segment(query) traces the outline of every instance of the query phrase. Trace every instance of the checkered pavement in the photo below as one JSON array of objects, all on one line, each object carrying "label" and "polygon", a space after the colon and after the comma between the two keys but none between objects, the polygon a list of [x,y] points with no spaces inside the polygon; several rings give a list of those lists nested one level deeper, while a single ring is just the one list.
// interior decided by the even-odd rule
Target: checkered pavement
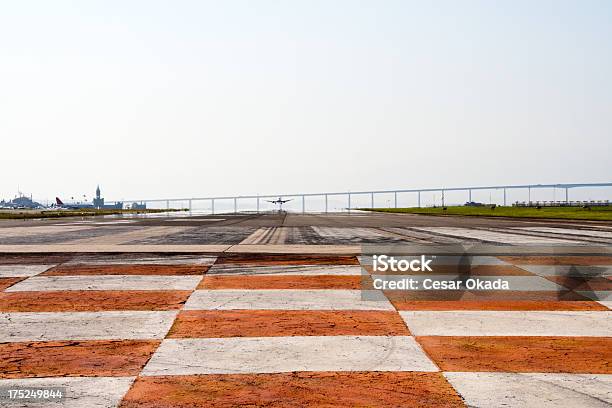
[{"label": "checkered pavement", "polygon": [[[236,257],[111,255],[79,256],[58,264],[28,264],[28,256],[0,268],[0,386],[61,386],[67,389],[66,407],[319,406],[390,406],[394,407],[511,406],[610,406],[612,402],[612,323],[608,293],[612,290],[612,259],[608,257],[479,257],[473,261],[472,275],[514,279],[519,290],[493,293],[416,291],[373,291],[370,276],[364,275],[355,256],[265,256],[246,254]],[[1,406],[46,406],[4,402]],[[370,293],[364,299],[361,289],[365,286]]]}]

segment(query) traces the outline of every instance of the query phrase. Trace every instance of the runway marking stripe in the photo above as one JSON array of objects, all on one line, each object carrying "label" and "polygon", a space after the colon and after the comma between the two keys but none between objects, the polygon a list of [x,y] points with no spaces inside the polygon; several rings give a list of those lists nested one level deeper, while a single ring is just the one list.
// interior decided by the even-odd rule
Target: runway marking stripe
[{"label": "runway marking stripe", "polygon": [[[510,244],[539,244],[543,245],[556,244],[576,244],[576,240],[570,240],[558,238],[550,238],[535,236],[528,236],[519,234],[515,234],[490,230],[484,230],[467,228],[449,227],[415,227],[414,229],[427,232],[438,233],[463,238],[463,237],[481,240],[487,242]],[[503,260],[504,258],[499,257]]]},{"label": "runway marking stripe", "polygon": [[200,276],[185,276],[137,275],[92,275],[88,276],[37,276],[29,278],[7,289],[7,292],[24,291],[41,291],[102,290],[193,290],[198,284],[202,277]]},{"label": "runway marking stripe", "polygon": [[365,265],[364,269],[370,273],[380,275],[417,275],[440,274],[472,276],[534,276],[534,274],[524,269],[510,265],[465,265],[467,266],[435,265],[432,266],[433,272],[418,272],[408,271],[402,272],[386,271],[382,272],[378,271],[374,272],[371,265]]},{"label": "runway marking stripe", "polygon": [[[294,373],[206,375],[139,377],[121,403],[121,408],[145,408],[177,406],[273,406],[281,403],[287,406],[305,407],[338,406],[382,407],[405,406],[412,403],[424,408],[453,407],[464,407],[462,401],[455,391],[440,373],[414,372],[298,372]],[[377,392],[371,392],[374,384]]]},{"label": "runway marking stripe", "polygon": [[226,264],[230,264],[238,266],[273,266],[296,265],[359,265],[358,259],[354,256],[349,256],[333,255],[329,256],[307,255],[293,254],[273,255],[251,254],[247,253],[245,254],[235,254],[228,256],[218,258],[216,264],[222,265]]},{"label": "runway marking stripe", "polygon": [[416,338],[426,352],[443,371],[467,371],[486,372],[490,371],[507,372],[540,372],[595,373],[612,374],[612,337],[497,337],[480,337],[472,336],[450,337],[443,336],[425,337],[420,336]]},{"label": "runway marking stripe", "polygon": [[401,315],[406,322],[411,332],[416,336],[565,336],[588,337],[612,337],[612,315],[607,311],[461,311],[400,311]]},{"label": "runway marking stripe", "polygon": [[128,265],[61,265],[51,269],[38,276],[56,276],[97,275],[164,275],[171,276],[194,275],[201,275],[205,274],[209,267],[205,265],[153,265],[132,264]]},{"label": "runway marking stripe", "polygon": [[48,291],[43,293],[39,292],[6,292],[0,293],[0,312],[67,312],[96,311],[150,311],[177,310],[181,308],[192,292],[188,291]]},{"label": "runway marking stripe", "polygon": [[612,375],[600,374],[560,374],[538,373],[482,373],[448,372],[443,374],[464,399],[466,404],[471,407],[507,406],[510,402],[512,406],[521,407],[533,406],[540,408],[579,407],[607,407],[612,405]]},{"label": "runway marking stripe", "polygon": [[174,320],[177,312],[173,311],[109,311],[105,312],[24,312],[0,313],[0,342],[60,341],[67,340],[136,340],[161,339],[166,335]]},{"label": "runway marking stripe", "polygon": [[240,242],[241,245],[250,244],[257,244],[261,243],[261,242],[269,232],[271,227],[263,227],[257,229],[245,238]]},{"label": "runway marking stripe", "polygon": [[577,290],[576,293],[578,293],[590,299],[600,302],[608,302],[612,301],[612,291],[600,291],[594,290],[596,291],[590,290],[585,291],[581,290]]},{"label": "runway marking stripe", "polygon": [[[466,267],[468,266],[473,268],[478,267],[509,267],[513,266],[496,256],[484,255],[467,255],[463,256],[451,255],[436,255],[434,260],[432,261],[431,266],[436,268],[445,267],[457,267],[461,266]],[[373,265],[373,255],[362,255],[358,257],[361,264],[370,266]],[[421,255],[396,255],[393,257],[397,260],[406,260],[410,261],[416,259],[420,259]],[[456,250],[461,250],[459,246]]]},{"label": "runway marking stripe", "polygon": [[239,244],[241,245],[262,244],[284,244],[286,240],[287,236],[286,232],[284,231],[283,227],[261,227],[256,230],[248,236],[242,240]]},{"label": "runway marking stripe", "polygon": [[213,374],[243,374],[306,371],[438,371],[436,366],[432,363],[412,337],[405,336],[297,336],[295,337],[270,337],[191,339],[165,339],[141,373],[142,376]]},{"label": "runway marking stripe", "polygon": [[608,231],[587,230],[583,229],[554,228],[550,227],[520,227],[519,230],[529,231],[550,233],[561,234],[596,237],[603,238],[608,238],[612,239],[612,232]]},{"label": "runway marking stripe", "polygon": [[440,301],[418,300],[416,301],[391,301],[397,310],[408,311],[451,311],[468,310],[477,311],[481,310],[486,311],[604,311],[609,309],[607,307],[595,301],[538,301],[520,300],[514,301],[510,300],[500,301],[489,300],[483,301],[468,301],[460,300],[454,301],[444,300]]},{"label": "runway marking stripe", "polygon": [[388,311],[316,311],[256,310],[194,311],[180,311],[167,337],[172,338],[211,338],[234,337],[268,337],[291,336],[333,336],[346,335],[391,336],[405,336],[410,334],[404,322],[396,312]]},{"label": "runway marking stripe", "polygon": [[216,260],[217,256],[203,255],[175,255],[171,254],[162,256],[153,254],[147,255],[118,254],[109,258],[103,254],[99,255],[81,255],[74,257],[62,265],[101,266],[126,265],[171,266],[211,266]]},{"label": "runway marking stripe", "polygon": [[373,289],[372,284],[372,279],[369,275],[361,276],[252,276],[245,275],[241,276],[205,276],[198,286],[198,289],[350,289],[354,290],[365,289]]},{"label": "runway marking stripe", "polygon": [[[291,255],[304,256],[304,254],[310,254],[318,256],[348,256],[348,254],[355,256],[362,250],[360,244],[284,244],[280,245],[274,244],[267,244],[265,245],[236,245],[232,246],[226,250],[225,254],[258,254]],[[302,263],[299,261],[294,264]]]},{"label": "runway marking stripe", "polygon": [[596,302],[606,307],[610,310],[612,310],[612,301],[598,301]]},{"label": "runway marking stripe", "polygon": [[183,310],[395,310],[381,291],[343,290],[329,290],[325,289],[313,290],[275,289],[245,290],[237,290],[224,289],[220,290],[195,290],[186,303]]},{"label": "runway marking stripe", "polygon": [[612,265],[612,256],[607,255],[587,256],[573,256],[551,255],[549,256],[499,256],[500,259],[515,265],[558,265],[581,266]]},{"label": "runway marking stripe", "polygon": [[22,405],[11,404],[8,406],[17,407],[44,406],[53,406],[57,405],[63,408],[105,408],[118,406],[122,398],[128,390],[136,377],[130,377],[68,377],[46,378],[8,379],[0,380],[0,387],[15,389],[24,388],[61,387],[67,389],[60,404],[51,403],[53,404],[36,405],[29,403]]},{"label": "runway marking stripe", "polygon": [[0,378],[55,377],[78,376],[137,376],[143,367],[160,344],[160,340],[100,340],[96,341],[68,341],[0,343]]},{"label": "runway marking stripe", "polygon": [[584,266],[580,265],[576,266],[562,265],[520,265],[521,268],[537,275],[545,277],[550,276],[566,276],[583,278],[596,277],[612,277],[612,266],[608,265],[594,265]]},{"label": "runway marking stripe", "polygon": [[224,264],[222,265],[213,265],[207,272],[207,276],[236,276],[241,275],[300,276],[353,276],[362,274],[362,268],[358,265],[292,265],[270,266],[235,266],[231,264]]},{"label": "runway marking stripe", "polygon": [[13,277],[28,277],[36,275],[41,273],[45,271],[50,268],[54,267],[56,265],[0,265],[0,278]]},{"label": "runway marking stripe", "polygon": [[396,234],[375,228],[365,227],[335,227],[313,226],[312,228],[314,232],[324,239],[330,239],[336,241],[354,241],[358,242],[361,240],[384,240],[394,242],[405,241],[409,239],[405,237],[400,237]]},{"label": "runway marking stripe", "polygon": [[[383,289],[385,282],[388,284],[392,282],[397,283],[408,280],[418,283],[418,287],[423,288],[423,290],[431,290],[431,286],[433,282],[449,281],[461,281],[461,287],[458,291],[468,290],[468,280],[473,279],[471,282],[475,281],[472,276],[460,276],[438,275],[432,272],[428,275],[415,275],[408,277],[405,275],[372,275],[372,279],[376,282],[376,289]],[[559,291],[565,289],[553,282],[542,277],[536,276],[480,276],[477,281],[494,283],[497,281],[507,282],[510,291]],[[480,288],[476,286],[472,291],[481,292],[489,292],[492,290],[485,287]],[[424,285],[429,284],[429,289]]]},{"label": "runway marking stripe", "polygon": [[567,289],[562,289],[558,291],[506,291],[502,290],[490,291],[471,291],[449,290],[401,290],[383,291],[388,299],[393,302],[396,306],[402,302],[423,301],[469,301],[482,302],[527,301],[541,302],[562,301],[592,301],[592,299]]},{"label": "runway marking stripe", "polygon": [[462,242],[461,238],[444,236],[436,234],[428,233],[421,231],[416,231],[410,228],[402,227],[383,227],[382,230],[399,237],[404,240],[412,242],[429,244],[433,243],[440,244],[454,244]]},{"label": "runway marking stripe", "polygon": [[581,291],[608,291],[612,290],[612,281],[611,277],[582,277],[550,276],[545,278],[547,279],[572,290]]}]

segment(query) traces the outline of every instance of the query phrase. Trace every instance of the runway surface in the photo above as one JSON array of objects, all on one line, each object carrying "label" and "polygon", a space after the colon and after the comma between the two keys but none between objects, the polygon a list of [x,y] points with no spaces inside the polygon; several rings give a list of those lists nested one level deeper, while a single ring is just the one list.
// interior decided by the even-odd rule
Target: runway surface
[{"label": "runway surface", "polygon": [[[0,222],[0,387],[64,387],[64,407],[166,407],[253,406],[526,407],[606,407],[612,405],[612,280],[611,225],[604,223],[507,220],[367,214],[347,215],[243,214],[224,216]],[[379,274],[359,264],[361,243],[486,243],[501,251],[472,257],[469,276],[491,281],[503,278],[512,284],[511,290],[472,291],[378,290],[372,284]],[[454,277],[453,258],[441,256],[434,274],[409,271],[396,278]],[[575,247],[575,253],[512,253],[523,244]],[[0,399],[0,407],[58,406],[51,403],[7,402]]]},{"label": "runway surface", "polygon": [[509,219],[472,217],[432,216],[357,212],[349,214],[305,214],[283,213],[247,214],[228,214],[212,216],[191,216],[178,213],[153,217],[119,217],[0,222],[0,252],[13,246],[26,245],[32,246],[57,244],[75,247],[102,246],[123,246],[126,251],[128,246],[148,246],[153,245],[176,246],[223,246],[284,245],[351,246],[364,244],[423,243],[445,244],[466,243],[485,243],[499,245],[518,245],[522,244],[545,245],[563,244],[568,245],[612,245],[612,223],[606,222]]}]

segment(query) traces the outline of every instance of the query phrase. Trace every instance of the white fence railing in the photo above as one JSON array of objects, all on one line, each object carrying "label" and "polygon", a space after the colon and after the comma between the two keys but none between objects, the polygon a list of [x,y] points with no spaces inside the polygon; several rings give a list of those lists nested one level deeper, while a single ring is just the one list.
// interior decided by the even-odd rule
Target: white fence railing
[{"label": "white fence railing", "polygon": [[[595,188],[612,187],[612,183],[559,183],[557,184],[536,184],[481,186],[461,187],[446,187],[436,188],[358,191],[307,193],[252,195],[228,196],[177,198],[167,198],[120,200],[127,204],[136,203],[149,205],[153,204],[160,207],[173,208],[179,207],[193,209],[195,204],[201,202],[208,202],[210,211],[214,214],[216,210],[216,204],[223,202],[226,209],[222,212],[234,211],[239,212],[241,203],[255,200],[255,205],[248,209],[259,212],[262,208],[262,199],[265,203],[271,199],[292,199],[294,207],[296,201],[301,204],[300,208],[303,213],[309,211],[305,198],[318,197],[324,202],[319,211],[329,212],[329,198],[337,199],[344,197],[347,210],[353,208],[354,197],[369,197],[369,207],[375,208],[375,197],[384,194],[393,196],[393,208],[398,206],[398,194],[412,193],[416,195],[416,206],[422,207],[421,197],[422,193],[440,193],[441,205],[445,205],[445,194],[449,192],[466,192],[465,200],[472,202],[472,192],[486,190],[496,191],[503,190],[503,205],[508,205],[507,196],[508,190],[525,190],[527,194],[527,202],[531,201],[532,191],[546,189],[560,189],[565,193],[563,202],[570,203],[570,190],[585,188]],[[180,206],[175,206],[174,203],[180,203]],[[368,205],[361,205],[358,207],[367,207]]]}]

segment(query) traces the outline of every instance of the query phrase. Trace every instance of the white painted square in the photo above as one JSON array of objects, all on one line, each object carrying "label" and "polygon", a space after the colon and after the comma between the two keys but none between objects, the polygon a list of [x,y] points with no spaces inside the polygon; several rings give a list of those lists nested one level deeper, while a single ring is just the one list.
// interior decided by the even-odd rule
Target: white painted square
[{"label": "white painted square", "polygon": [[612,336],[612,314],[608,311],[401,311],[400,314],[408,326],[412,334],[416,336],[561,336],[608,337]]},{"label": "white painted square", "polygon": [[160,339],[164,337],[169,330],[178,312],[174,311],[107,311],[105,312],[26,312],[0,313],[0,342],[51,341],[71,340]]},{"label": "white painted square", "polygon": [[199,255],[176,255],[162,256],[148,255],[135,257],[131,256],[114,256],[110,257],[102,255],[84,255],[77,257],[66,263],[69,265],[131,265],[135,264],[140,265],[202,265],[207,266],[212,265],[216,261],[217,257],[213,256]]},{"label": "white painted square", "polygon": [[502,373],[460,372],[445,372],[445,377],[464,399],[468,407],[508,407],[537,408],[603,408],[612,406],[612,375],[600,374],[560,374],[538,373]]},{"label": "white painted square", "polygon": [[56,265],[0,265],[0,278],[11,277],[29,277],[37,275],[55,266]]},{"label": "white painted square", "polygon": [[112,408],[117,407],[136,377],[55,377],[53,378],[0,379],[0,387],[23,388],[27,387],[38,388],[58,387],[65,388],[64,398],[55,402],[14,402],[0,403],[1,407],[21,408],[59,407],[64,408]]},{"label": "white painted square", "polygon": [[612,266],[608,265],[590,266],[551,265],[516,265],[520,268],[529,272],[542,276],[571,276],[588,278],[589,277],[607,277],[612,276]]},{"label": "white painted square", "polygon": [[267,373],[305,371],[439,371],[411,336],[296,336],[291,337],[228,338],[196,339],[165,339],[143,370],[142,375],[184,375],[207,374]]},{"label": "white painted square", "polygon": [[79,275],[77,276],[37,276],[29,278],[14,285],[7,289],[6,292],[31,291],[64,291],[87,290],[193,290],[198,284],[203,277],[199,275],[178,276],[156,275]]},{"label": "white painted square", "polygon": [[260,266],[239,266],[227,264],[215,265],[210,268],[206,274],[211,275],[225,276],[246,275],[291,276],[353,276],[362,274],[362,268],[358,265],[331,265],[327,266],[313,265]]},{"label": "white painted square", "polygon": [[391,304],[381,291],[368,290],[364,291],[356,290],[300,290],[278,289],[263,289],[261,290],[198,290],[194,291],[184,306],[184,310],[395,310]]}]

